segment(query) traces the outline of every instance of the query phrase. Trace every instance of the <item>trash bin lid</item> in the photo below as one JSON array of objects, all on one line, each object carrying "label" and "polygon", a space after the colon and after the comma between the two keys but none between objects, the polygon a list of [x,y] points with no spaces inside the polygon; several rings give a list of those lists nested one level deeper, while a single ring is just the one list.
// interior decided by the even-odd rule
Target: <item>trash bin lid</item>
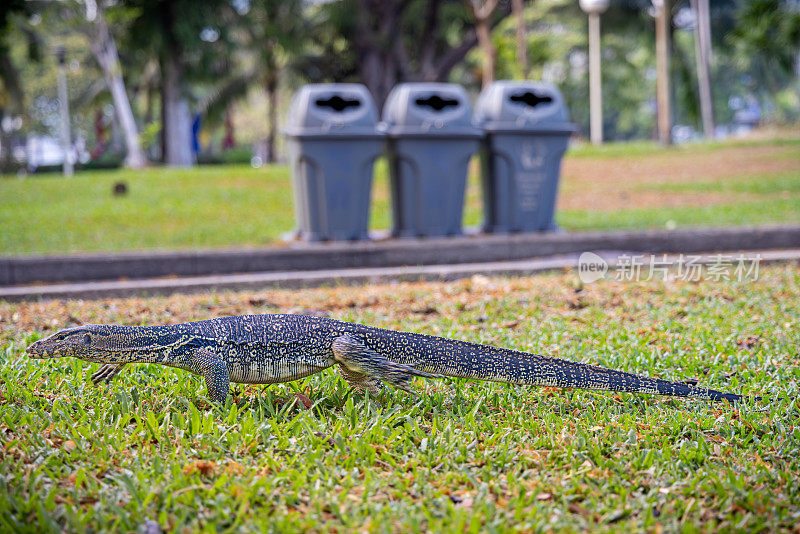
[{"label": "trash bin lid", "polygon": [[378,116],[374,102],[367,88],[360,84],[311,84],[301,87],[295,94],[291,103],[283,133],[288,136],[304,138],[313,137],[384,137],[384,133],[377,130]]},{"label": "trash bin lid", "polygon": [[476,123],[489,132],[535,131],[545,133],[572,133],[577,130],[576,126],[569,122],[569,115],[561,93],[553,84],[535,81],[496,81],[487,86],[480,94],[476,108]]},{"label": "trash bin lid", "polygon": [[482,138],[482,131],[473,124],[470,102],[466,91],[460,85],[445,83],[403,83],[394,87],[387,98],[383,111],[383,125],[390,137],[405,136],[419,136],[432,137],[436,136]]}]

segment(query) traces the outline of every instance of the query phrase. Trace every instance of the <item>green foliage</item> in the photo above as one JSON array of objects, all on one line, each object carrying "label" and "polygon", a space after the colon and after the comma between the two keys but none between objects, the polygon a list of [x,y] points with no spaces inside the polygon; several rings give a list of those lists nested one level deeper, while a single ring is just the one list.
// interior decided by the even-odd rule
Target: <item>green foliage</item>
[{"label": "green foliage", "polygon": [[201,152],[198,156],[198,164],[204,164],[246,165],[250,165],[252,158],[252,151],[247,147],[238,147],[240,148],[229,149],[219,153]]},{"label": "green foliage", "polygon": [[[711,2],[713,52],[712,83],[715,116],[718,124],[729,123],[735,112],[728,107],[731,97],[759,96],[766,120],[791,123],[800,113],[800,106],[797,102],[797,83],[793,75],[793,64],[800,36],[800,15],[790,2],[778,0],[759,0],[755,2]],[[606,139],[652,138],[655,126],[655,63],[653,29],[650,1],[614,1],[602,18],[604,135]],[[565,95],[572,118],[588,133],[588,89],[586,17],[576,2],[555,0],[548,2],[537,2],[526,8],[531,78],[555,82]],[[699,119],[693,27],[685,22],[689,9],[689,0],[672,2],[673,24],[671,28],[671,71],[674,123],[699,126]],[[516,59],[515,20],[507,19],[493,33],[498,52],[498,78],[520,78],[521,71]],[[475,50],[469,57],[471,64],[477,65],[479,54]]]},{"label": "green foliage", "polygon": [[[181,54],[180,59],[186,74],[197,81],[211,80],[227,70],[228,65],[220,54],[226,51],[226,45],[230,43],[228,19],[225,15],[229,14],[232,8],[214,0],[195,1],[183,0],[176,1],[158,0],[127,0],[125,5],[135,17],[129,23],[129,43],[137,49],[160,59],[168,52],[175,51]],[[202,31],[207,28],[217,32],[216,40],[203,39]]]},{"label": "green foliage", "polygon": [[786,124],[792,124],[800,120],[800,89],[790,86],[772,95],[775,107],[774,114],[777,121]]},{"label": "green foliage", "polygon": [[[795,265],[763,267],[758,282],[601,282],[577,289],[575,273],[526,279],[477,279],[445,283],[258,293],[215,293],[198,296],[85,302],[0,304],[0,522],[16,531],[135,531],[152,519],[169,531],[545,532],[558,531],[776,532],[793,529],[800,513],[800,434],[797,399],[800,310],[789,299],[800,291],[800,275]],[[333,370],[290,385],[237,386],[227,406],[211,406],[201,378],[157,365],[129,365],[110,386],[92,387],[88,377],[98,366],[70,359],[36,361],[23,356],[24,347],[74,317],[131,324],[204,318],[239,312],[284,312],[287,305],[325,306],[335,318],[504,346],[674,379],[695,377],[709,387],[750,394],[774,394],[787,400],[738,408],[698,401],[598,392],[541,389],[473,381],[416,381],[417,397],[392,390],[375,399],[351,391]],[[409,304],[431,306],[433,313],[415,313]]]},{"label": "green foliage", "polygon": [[23,106],[24,96],[19,77],[19,71],[9,57],[12,37],[11,31],[12,23],[30,14],[31,10],[30,5],[23,0],[9,0],[0,6],[0,120],[6,115],[9,109],[13,109],[18,112]]},{"label": "green foliage", "polygon": [[142,130],[140,134],[140,142],[142,147],[146,150],[152,146],[159,142],[159,137],[161,129],[161,120],[156,120],[146,125]]},{"label": "green foliage", "polygon": [[749,0],[740,4],[737,14],[737,24],[727,38],[735,50],[736,61],[740,67],[764,84],[764,88],[774,93],[793,80],[797,49],[800,44],[800,12],[795,4],[782,0]]},{"label": "green foliage", "polygon": [[[102,92],[103,84],[102,77],[87,49],[84,37],[73,31],[63,22],[61,10],[52,7],[36,15],[34,24],[28,21],[12,31],[12,40],[8,60],[19,69],[20,86],[24,89],[23,116],[25,123],[24,131],[50,134],[57,137],[59,125],[57,89],[57,63],[53,51],[57,44],[65,48],[67,65],[66,74],[70,98],[71,120],[74,128],[93,134],[90,110],[96,109],[98,101],[98,92]],[[29,61],[29,44],[22,37],[25,31],[35,32],[43,52],[37,61]]]},{"label": "green foliage", "polygon": [[224,151],[222,154],[222,161],[226,164],[250,164],[252,157],[252,151],[246,147],[241,147]]},{"label": "green foliage", "polygon": [[[235,58],[231,69],[213,81],[198,102],[198,111],[203,114],[206,125],[217,126],[222,123],[231,106],[255,90],[276,90],[281,77],[291,73],[290,69],[306,52],[310,22],[304,13],[304,5],[302,1],[255,0],[246,4],[246,9],[237,9],[235,15],[231,15],[230,32],[235,46],[231,53]],[[270,124],[273,133],[277,130],[277,124]],[[274,93],[266,95],[268,99],[276,97]],[[272,117],[263,117],[265,122]],[[270,101],[270,106],[276,103]]]},{"label": "green foliage", "polygon": [[[230,106],[270,84],[283,92],[306,82],[370,81],[381,101],[393,83],[410,80],[443,80],[461,83],[476,93],[480,87],[479,53],[474,47],[474,24],[468,3],[462,1],[306,2],[300,1],[254,0],[241,2],[130,0],[109,5],[106,15],[121,55],[123,72],[139,125],[152,124],[159,110],[160,69],[166,56],[180,57],[184,77],[183,90],[208,129],[218,128]],[[0,17],[0,111],[12,104],[27,118],[23,132],[52,132],[55,121],[55,67],[50,51],[55,44],[66,44],[71,62],[69,81],[73,126],[93,145],[92,112],[109,101],[100,72],[96,69],[83,36],[77,35],[84,23],[82,2],[4,2]],[[791,0],[722,0],[711,2],[713,51],[712,88],[716,123],[729,123],[736,112],[729,107],[730,98],[757,97],[767,120],[788,123],[800,118],[800,102],[792,66],[800,39],[800,15]],[[654,132],[655,58],[650,0],[617,0],[602,17],[604,121],[606,139],[652,139]],[[564,91],[573,120],[588,132],[588,76],[586,60],[586,16],[573,0],[553,0],[546,2],[525,2],[531,78],[555,82]],[[672,74],[675,123],[698,126],[698,106],[693,33],[688,0],[672,2]],[[520,78],[523,72],[515,57],[514,17],[508,16],[508,2],[500,2],[495,14],[494,40],[498,53],[496,78]],[[274,117],[262,118],[274,132]]]},{"label": "green foliage", "polygon": [[[619,140],[651,137],[654,127],[655,116],[652,106],[655,90],[654,68],[655,62],[652,33],[646,29],[653,24],[640,9],[623,4],[614,4],[602,20],[604,137]],[[575,2],[567,0],[556,0],[549,2],[536,2],[525,10],[528,29],[528,55],[531,68],[529,78],[554,82],[564,94],[572,121],[578,123],[584,133],[589,131],[588,62],[586,17]],[[494,33],[494,41],[498,49],[498,79],[522,77],[516,56],[515,20],[511,17],[502,23]],[[478,62],[478,51],[473,51],[469,59]]]}]

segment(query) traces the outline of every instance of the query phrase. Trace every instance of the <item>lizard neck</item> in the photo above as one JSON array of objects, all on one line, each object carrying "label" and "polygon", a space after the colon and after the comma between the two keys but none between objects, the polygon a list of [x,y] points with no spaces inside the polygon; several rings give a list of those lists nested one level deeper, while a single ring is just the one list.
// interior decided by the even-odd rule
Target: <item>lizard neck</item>
[{"label": "lizard neck", "polygon": [[136,327],[132,326],[115,326],[108,326],[104,335],[95,337],[91,346],[82,359],[89,361],[105,363],[128,363],[141,362],[162,363],[168,365],[180,365],[185,360],[184,355],[196,340],[182,325]]}]

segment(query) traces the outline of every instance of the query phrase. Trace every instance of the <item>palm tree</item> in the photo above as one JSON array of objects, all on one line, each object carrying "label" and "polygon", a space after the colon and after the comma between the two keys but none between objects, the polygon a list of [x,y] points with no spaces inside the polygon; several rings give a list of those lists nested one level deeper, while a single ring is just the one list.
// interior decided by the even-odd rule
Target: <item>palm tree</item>
[{"label": "palm tree", "polygon": [[267,120],[266,161],[273,163],[276,159],[277,116],[280,78],[292,60],[301,54],[306,40],[307,19],[303,14],[304,4],[303,0],[254,0],[248,12],[236,12],[235,20],[229,21],[235,29],[233,38],[239,40],[240,48],[247,57],[235,62],[240,65],[246,65],[228,76],[214,87],[200,103],[200,111],[213,121],[218,121],[228,113],[231,103],[245,96],[254,84],[263,86],[267,99],[268,107]]}]

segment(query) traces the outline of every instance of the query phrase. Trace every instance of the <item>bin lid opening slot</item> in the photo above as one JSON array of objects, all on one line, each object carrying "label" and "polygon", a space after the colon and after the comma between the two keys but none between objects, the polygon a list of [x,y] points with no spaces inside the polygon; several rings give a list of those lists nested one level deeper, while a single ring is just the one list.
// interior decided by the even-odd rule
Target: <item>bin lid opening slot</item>
[{"label": "bin lid opening slot", "polygon": [[541,96],[532,91],[529,90],[524,92],[511,95],[509,99],[513,102],[525,105],[532,108],[536,107],[543,104],[549,104],[553,102],[553,98],[546,94]]},{"label": "bin lid opening slot", "polygon": [[345,98],[338,95],[334,95],[328,98],[319,98],[314,102],[318,107],[327,108],[338,113],[344,112],[348,110],[348,108],[357,108],[361,106],[361,101],[357,99]]},{"label": "bin lid opening slot", "polygon": [[450,107],[455,107],[459,105],[459,101],[457,99],[449,98],[442,98],[439,94],[434,94],[426,98],[417,98],[415,101],[416,105],[423,107],[427,107],[437,112],[444,110]]}]

